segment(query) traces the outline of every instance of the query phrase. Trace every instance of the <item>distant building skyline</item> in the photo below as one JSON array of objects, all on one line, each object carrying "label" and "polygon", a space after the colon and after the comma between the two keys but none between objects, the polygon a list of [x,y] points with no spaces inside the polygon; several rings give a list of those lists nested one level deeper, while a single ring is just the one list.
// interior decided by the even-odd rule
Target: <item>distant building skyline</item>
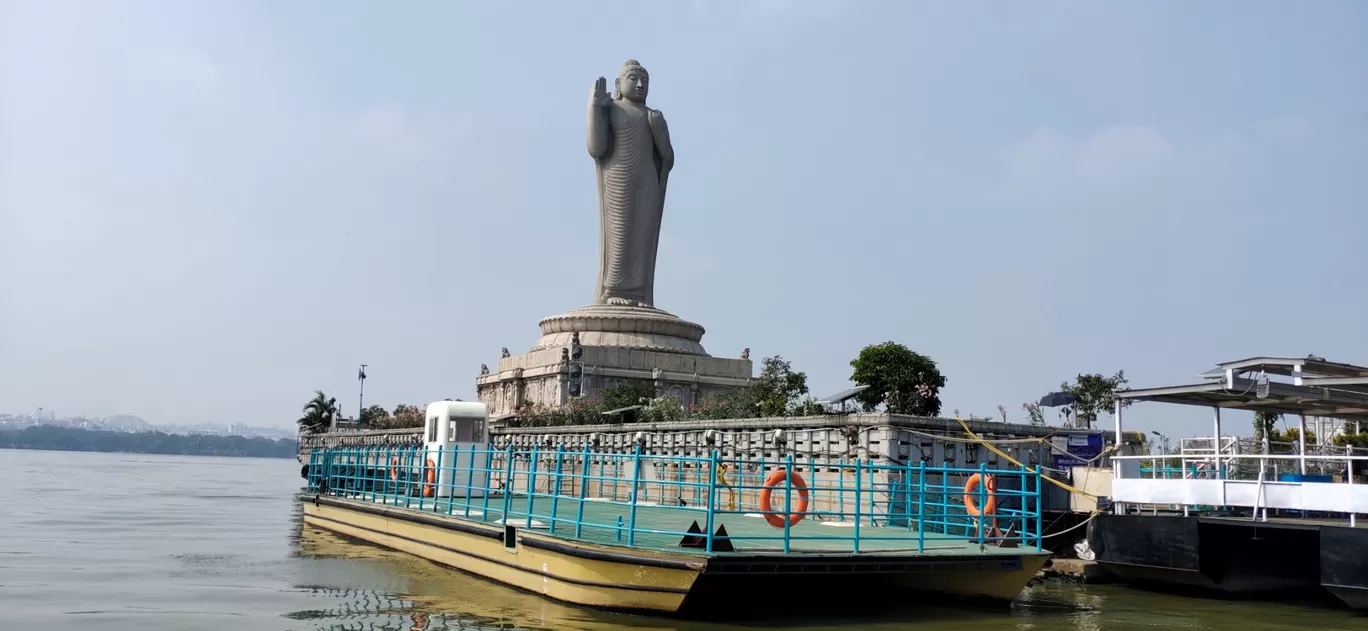
[{"label": "distant building skyline", "polygon": [[294,436],[293,428],[288,429],[268,426],[254,426],[241,421],[226,424],[208,423],[180,423],[154,424],[132,415],[109,415],[98,417],[79,416],[55,418],[48,416],[45,409],[42,418],[26,413],[0,413],[0,429],[12,429],[38,425],[131,432],[142,431],[160,431],[185,435],[202,434],[229,436],[282,438]]}]

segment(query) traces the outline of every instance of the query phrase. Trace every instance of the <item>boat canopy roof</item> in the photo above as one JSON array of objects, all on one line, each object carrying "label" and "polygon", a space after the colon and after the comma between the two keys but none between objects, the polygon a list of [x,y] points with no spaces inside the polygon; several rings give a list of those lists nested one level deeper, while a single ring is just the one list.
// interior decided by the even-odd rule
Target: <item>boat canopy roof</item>
[{"label": "boat canopy roof", "polygon": [[1176,404],[1256,411],[1270,411],[1286,414],[1299,414],[1355,420],[1368,420],[1368,393],[1313,385],[1300,385],[1268,381],[1266,396],[1259,397],[1259,383],[1254,379],[1235,377],[1230,380],[1211,380],[1197,384],[1121,391],[1116,394],[1117,399],[1132,401],[1155,401]]}]

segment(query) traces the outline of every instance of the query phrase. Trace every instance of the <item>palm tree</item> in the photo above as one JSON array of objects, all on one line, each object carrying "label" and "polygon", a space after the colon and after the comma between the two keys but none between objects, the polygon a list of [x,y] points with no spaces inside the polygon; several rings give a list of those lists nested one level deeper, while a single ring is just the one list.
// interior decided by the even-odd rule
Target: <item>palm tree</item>
[{"label": "palm tree", "polygon": [[309,434],[323,432],[330,428],[339,411],[335,398],[328,397],[321,391],[315,391],[315,396],[303,408],[304,416],[297,421],[301,434]]}]

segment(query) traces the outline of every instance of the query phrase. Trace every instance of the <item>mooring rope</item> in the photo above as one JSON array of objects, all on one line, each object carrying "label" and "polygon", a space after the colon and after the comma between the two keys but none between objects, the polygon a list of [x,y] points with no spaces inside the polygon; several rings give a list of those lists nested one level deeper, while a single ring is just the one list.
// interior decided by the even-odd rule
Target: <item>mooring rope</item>
[{"label": "mooring rope", "polygon": [[[1012,463],[1034,473],[1040,469],[1029,467],[987,442],[982,440],[977,434],[973,432],[963,420],[957,417],[955,420],[960,424],[966,434],[985,445],[992,452]],[[1042,478],[1059,487],[1074,493],[1098,500],[1098,496],[1088,493],[1070,485],[1050,477],[1041,475]],[[1116,444],[1104,450],[1094,461],[1116,449]]]}]

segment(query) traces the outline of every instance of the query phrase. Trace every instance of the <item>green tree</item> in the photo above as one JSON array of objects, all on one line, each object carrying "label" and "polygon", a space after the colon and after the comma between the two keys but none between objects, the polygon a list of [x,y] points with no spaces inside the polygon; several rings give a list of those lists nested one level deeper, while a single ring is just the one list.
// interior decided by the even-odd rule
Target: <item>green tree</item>
[{"label": "green tree", "polygon": [[856,397],[866,412],[874,411],[882,403],[889,413],[931,417],[939,416],[941,409],[939,392],[947,383],[934,361],[898,343],[890,341],[885,343],[866,346],[850,364],[854,370],[851,378],[856,384],[870,386]]},{"label": "green tree", "polygon": [[[1274,442],[1289,443],[1299,443],[1301,435],[1299,428],[1289,428],[1283,431],[1274,431],[1270,433],[1270,441]],[[1310,445],[1316,442],[1317,437],[1315,432],[1308,430],[1306,434],[1306,443]]]},{"label": "green tree", "polygon": [[[1124,376],[1124,371],[1119,371],[1111,377],[1103,377],[1100,373],[1088,374],[1079,374],[1073,384],[1067,382],[1061,383],[1061,390],[1075,396],[1074,414],[1081,427],[1095,427],[1100,412],[1114,413],[1117,392],[1125,389],[1128,381]],[[1123,407],[1130,404],[1129,400],[1121,399]]]},{"label": "green tree", "polygon": [[1260,410],[1255,413],[1253,425],[1253,431],[1255,439],[1261,441],[1272,436],[1277,432],[1276,427],[1277,423],[1281,420],[1282,414],[1268,410]]},{"label": "green tree", "polygon": [[791,404],[787,415],[796,417],[807,416],[817,416],[824,415],[828,413],[826,406],[818,402],[816,398],[811,396],[805,396]]},{"label": "green tree", "polygon": [[310,434],[324,432],[328,430],[339,413],[339,409],[335,398],[329,397],[320,390],[315,392],[315,396],[302,409],[304,415],[296,421],[301,434]]},{"label": "green tree", "polygon": [[605,388],[601,393],[599,398],[601,411],[609,411],[639,405],[647,405],[655,396],[653,384],[647,381],[639,380],[628,380]]},{"label": "green tree", "polygon": [[1337,446],[1351,446],[1360,449],[1368,446],[1368,433],[1350,433],[1348,434],[1340,434],[1333,437],[1332,443]]},{"label": "green tree", "polygon": [[800,403],[800,398],[809,393],[806,373],[793,371],[790,362],[777,355],[762,360],[762,368],[760,376],[747,387],[748,392],[747,401],[755,406],[755,411],[764,417],[790,415]]},{"label": "green tree", "polygon": [[365,429],[374,428],[383,426],[390,417],[389,412],[379,405],[372,405],[361,411],[359,422],[360,428]]},{"label": "green tree", "polygon": [[638,418],[639,422],[670,422],[684,420],[684,408],[678,400],[670,396],[661,396],[648,400]]}]

